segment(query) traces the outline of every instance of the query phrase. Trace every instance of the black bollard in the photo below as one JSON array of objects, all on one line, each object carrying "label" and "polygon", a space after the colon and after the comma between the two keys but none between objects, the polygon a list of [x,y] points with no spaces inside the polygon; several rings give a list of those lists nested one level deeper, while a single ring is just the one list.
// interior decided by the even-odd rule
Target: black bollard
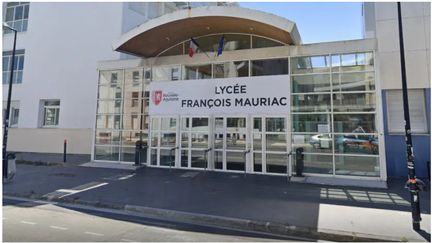
[{"label": "black bollard", "polygon": [[66,156],[67,152],[67,139],[65,139],[64,142],[64,147],[63,160],[64,164],[67,160],[67,154]]}]

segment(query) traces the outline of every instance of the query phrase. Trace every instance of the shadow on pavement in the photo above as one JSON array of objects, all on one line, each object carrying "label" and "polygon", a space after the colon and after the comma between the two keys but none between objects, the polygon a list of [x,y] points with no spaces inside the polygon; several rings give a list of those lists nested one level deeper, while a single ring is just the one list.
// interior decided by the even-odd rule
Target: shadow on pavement
[{"label": "shadow on pavement", "polygon": [[[25,181],[18,179],[14,185],[5,185],[3,190],[7,193],[16,192],[26,193],[32,191],[39,196],[60,189],[69,189],[92,181],[107,182],[107,185],[64,197],[65,201],[81,201],[92,204],[119,205],[133,205],[201,214],[215,215],[225,217],[293,225],[314,228],[318,228],[318,223],[321,204],[327,204],[404,211],[411,212],[409,192],[404,188],[404,180],[389,179],[388,183],[389,189],[381,189],[338,186],[318,185],[288,182],[286,177],[280,176],[257,175],[208,171],[153,168],[143,167],[134,172],[133,176],[124,180],[117,176],[132,173],[98,168],[69,167],[71,168],[56,168],[38,169],[34,171],[21,172]],[[430,214],[430,192],[420,192],[421,213]],[[430,239],[430,235],[423,231],[418,233],[425,239]],[[112,218],[116,216],[107,214],[101,214],[97,216]],[[197,226],[185,228],[195,231]],[[88,214],[99,214],[89,210]],[[121,220],[130,220],[124,216]]]}]

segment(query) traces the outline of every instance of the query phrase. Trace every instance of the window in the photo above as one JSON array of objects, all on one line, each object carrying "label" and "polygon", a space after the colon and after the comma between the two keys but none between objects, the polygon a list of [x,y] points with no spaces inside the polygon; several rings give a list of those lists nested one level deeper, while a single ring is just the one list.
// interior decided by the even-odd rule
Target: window
[{"label": "window", "polygon": [[[411,90],[408,90],[409,109],[410,117],[411,129],[412,133],[427,133],[428,131],[426,114],[425,103],[425,93],[423,89],[415,89]],[[403,105],[402,90],[386,90],[387,111],[388,133],[405,133],[404,122],[404,114]]]},{"label": "window", "polygon": [[259,60],[255,60],[251,61],[252,72],[252,76],[276,75],[278,75],[288,74],[288,60],[287,58],[283,58],[281,59],[277,59]]},{"label": "window", "polygon": [[[6,10],[5,22],[14,29],[18,31],[19,32],[23,32],[27,31],[28,20],[29,10],[29,2],[9,2],[11,3],[7,3]],[[11,33],[12,31],[8,29],[5,29],[5,33]]]},{"label": "window", "polygon": [[212,65],[210,64],[206,65],[196,66],[184,66],[184,70],[183,75],[184,75],[183,79],[185,80],[204,79],[210,79],[212,76]]},{"label": "window", "polygon": [[[20,102],[18,101],[11,101],[9,117],[9,127],[17,127],[18,123],[19,115],[20,108],[19,110],[20,104]],[[5,118],[7,102],[5,100],[3,103],[3,118]]]},{"label": "window", "polygon": [[60,104],[60,100],[47,100],[43,101],[43,117],[42,126],[45,127],[54,127],[59,125],[59,116]]},{"label": "window", "polygon": [[214,65],[214,78],[222,78],[241,77],[245,77],[249,76],[249,62],[247,61],[233,61],[229,62],[221,63]]},{"label": "window", "polygon": [[[23,72],[24,64],[24,55],[25,51],[23,50],[16,50],[15,55],[14,66],[13,70],[14,70],[13,80],[12,83],[22,83]],[[3,52],[3,84],[9,84],[10,75],[10,71],[12,63],[12,51],[5,51],[7,52]]]}]

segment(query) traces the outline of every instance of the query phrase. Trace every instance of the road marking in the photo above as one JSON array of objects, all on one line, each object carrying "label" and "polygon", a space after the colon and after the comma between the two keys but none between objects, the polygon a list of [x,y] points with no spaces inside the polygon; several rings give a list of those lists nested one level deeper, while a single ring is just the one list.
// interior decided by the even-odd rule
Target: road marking
[{"label": "road marking", "polygon": [[128,179],[134,176],[136,174],[129,174],[131,175],[124,176],[119,178],[118,180],[123,180]]},{"label": "road marking", "polygon": [[68,228],[57,226],[50,226],[50,228],[61,230],[67,230]]},{"label": "road marking", "polygon": [[5,217],[3,217],[3,220],[7,220],[7,218]]},{"label": "road marking", "polygon": [[35,222],[25,221],[19,221],[24,224],[35,225],[36,223]]},{"label": "road marking", "polygon": [[128,242],[136,242],[138,241],[127,239],[121,239],[121,241]]},{"label": "road marking", "polygon": [[89,232],[87,231],[83,233],[93,235],[99,236],[103,236],[103,234],[93,232]]},{"label": "road marking", "polygon": [[78,190],[68,189],[60,189],[55,191],[57,191],[57,192],[72,193],[76,192]]},{"label": "road marking", "polygon": [[89,190],[99,187],[109,184],[110,183],[103,182],[105,183],[100,183],[90,187],[85,188],[80,190],[76,190],[73,192],[69,193],[65,195],[63,195],[57,198],[63,198],[63,197],[72,195],[78,193]]}]

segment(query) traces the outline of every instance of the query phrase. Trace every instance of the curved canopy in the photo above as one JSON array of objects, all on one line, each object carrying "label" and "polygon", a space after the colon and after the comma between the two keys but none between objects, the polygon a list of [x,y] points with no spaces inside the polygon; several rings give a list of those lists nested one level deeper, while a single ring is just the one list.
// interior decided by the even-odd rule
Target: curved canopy
[{"label": "curved canopy", "polygon": [[152,57],[157,55],[164,50],[190,38],[220,33],[232,33],[251,34],[270,38],[289,45],[301,44],[301,39],[297,29],[295,23],[281,17],[263,12],[244,8],[213,6],[188,9],[173,12],[148,21],[126,33],[113,46],[113,50],[143,57]]}]

